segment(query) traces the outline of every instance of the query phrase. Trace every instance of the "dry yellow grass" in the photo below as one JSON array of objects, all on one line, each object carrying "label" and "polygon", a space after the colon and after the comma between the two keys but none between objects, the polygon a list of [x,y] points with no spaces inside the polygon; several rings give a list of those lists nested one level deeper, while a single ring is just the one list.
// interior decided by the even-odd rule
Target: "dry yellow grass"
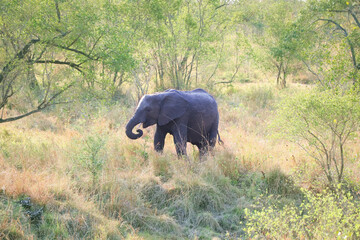
[{"label": "dry yellow grass", "polygon": [[62,184],[66,183],[62,180],[57,180],[52,176],[47,173],[35,172],[28,170],[22,170],[20,171],[16,169],[7,167],[3,167],[0,173],[0,185],[3,192],[8,196],[13,197],[17,197],[21,195],[26,195],[30,197],[36,201],[43,204],[47,203],[53,199],[52,188],[62,188]]},{"label": "dry yellow grass", "polygon": [[[70,207],[87,214],[96,222],[96,237],[105,238],[110,234],[119,235],[119,229],[126,229],[128,239],[146,239],[138,235],[136,228],[127,223],[132,221],[136,224],[144,224],[145,229],[163,231],[178,231],[179,226],[167,215],[160,213],[149,203],[144,200],[144,195],[153,192],[160,202],[169,197],[178,198],[182,195],[184,202],[177,203],[182,210],[193,211],[188,199],[196,202],[199,198],[211,196],[209,200],[214,208],[219,208],[217,201],[222,204],[221,194],[214,183],[219,184],[224,177],[235,182],[245,174],[252,173],[266,177],[274,170],[279,169],[287,175],[292,175],[298,186],[309,188],[318,188],[317,182],[322,174],[310,158],[294,143],[272,138],[268,125],[273,115],[273,104],[283,92],[270,86],[262,87],[257,84],[247,84],[223,89],[219,93],[220,126],[219,130],[224,146],[217,145],[205,162],[199,162],[197,149],[189,143],[187,149],[189,161],[177,158],[173,142],[172,136],[167,136],[163,155],[156,153],[153,149],[154,126],[146,129],[143,137],[135,141],[128,139],[125,134],[124,127],[131,116],[132,110],[121,108],[113,108],[101,117],[77,125],[61,124],[57,118],[43,113],[18,122],[0,125],[1,154],[0,159],[0,192],[11,198],[26,195],[39,204],[52,205],[56,209]],[[91,172],[78,162],[84,151],[84,140],[89,136],[98,136],[106,141],[103,149],[104,165],[99,171],[99,176],[94,187]],[[355,183],[359,182],[360,169],[359,158],[360,154],[359,139],[348,145],[347,169],[349,178]],[[211,215],[205,212],[200,216],[190,215],[196,213],[187,212],[198,225],[210,222],[215,230],[219,227]],[[237,206],[249,206],[248,201],[240,199]],[[84,219],[81,213],[78,217],[79,227]],[[189,236],[197,236],[190,231]]]}]

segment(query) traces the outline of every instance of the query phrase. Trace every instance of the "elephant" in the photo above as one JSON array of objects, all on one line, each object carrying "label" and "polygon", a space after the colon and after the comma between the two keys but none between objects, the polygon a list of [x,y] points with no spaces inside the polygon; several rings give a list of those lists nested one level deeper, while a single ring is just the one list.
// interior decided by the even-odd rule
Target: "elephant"
[{"label": "elephant", "polygon": [[154,137],[154,149],[158,152],[162,152],[165,144],[165,138],[168,133],[172,135],[178,157],[186,154],[186,145],[188,141],[199,148],[200,158],[206,154],[209,150],[213,149],[216,143],[217,137],[220,144],[222,142],[218,131],[219,121],[219,116],[217,104],[215,100],[209,93],[199,88],[191,91],[180,91],[171,89],[158,93],[144,95],[139,102],[134,114],[126,126],[126,135],[131,139],[138,139],[143,135],[143,131],[137,128],[137,133],[133,133],[133,128],[137,125],[141,123],[143,128],[156,124],[156,131]]}]

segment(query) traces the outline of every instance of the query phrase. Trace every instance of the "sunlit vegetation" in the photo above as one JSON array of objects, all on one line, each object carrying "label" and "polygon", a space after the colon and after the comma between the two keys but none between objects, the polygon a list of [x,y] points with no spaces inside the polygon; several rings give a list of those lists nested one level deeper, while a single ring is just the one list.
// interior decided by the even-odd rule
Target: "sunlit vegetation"
[{"label": "sunlit vegetation", "polygon": [[[230,1],[220,0],[92,1],[40,0],[30,1],[2,0],[0,7],[0,239],[293,239],[360,239],[360,139],[359,64],[360,44],[360,2],[356,0],[274,0]],[[153,149],[154,126],[144,129],[144,136],[134,142],[125,136],[125,126],[132,115],[138,101],[143,95],[171,88],[186,90],[202,87],[214,96],[218,103],[220,116],[219,132],[224,143],[200,161],[197,148],[188,143],[186,158],[177,158],[171,135],[167,136],[164,151],[161,155]]]}]

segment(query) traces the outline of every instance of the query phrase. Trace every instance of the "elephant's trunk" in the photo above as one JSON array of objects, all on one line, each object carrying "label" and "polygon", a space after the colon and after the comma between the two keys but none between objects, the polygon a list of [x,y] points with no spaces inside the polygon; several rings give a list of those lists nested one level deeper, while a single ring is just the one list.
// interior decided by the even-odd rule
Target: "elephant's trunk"
[{"label": "elephant's trunk", "polygon": [[137,129],[138,134],[133,133],[132,131],[135,126],[141,122],[137,120],[133,117],[128,123],[126,127],[126,134],[129,138],[135,140],[133,139],[137,139],[139,138],[143,135],[143,131],[139,129]]}]

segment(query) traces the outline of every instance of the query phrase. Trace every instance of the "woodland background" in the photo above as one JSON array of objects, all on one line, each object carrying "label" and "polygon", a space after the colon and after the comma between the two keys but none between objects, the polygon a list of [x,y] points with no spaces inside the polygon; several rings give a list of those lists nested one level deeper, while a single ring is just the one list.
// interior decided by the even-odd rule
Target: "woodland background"
[{"label": "woodland background", "polygon": [[[292,239],[360,239],[360,142],[359,138],[360,116],[359,72],[360,66],[360,0],[117,0],[1,0],[0,8],[0,238],[9,239]],[[189,90],[199,87],[209,91],[217,100],[220,113],[220,133],[225,145],[217,145],[206,161],[200,162],[195,148],[188,146],[189,162],[177,158],[171,138],[167,139],[163,155],[156,153],[152,146],[154,128],[147,129],[142,138],[136,141],[129,140],[124,133],[125,125],[132,115],[138,101],[143,95],[171,88]]]}]

